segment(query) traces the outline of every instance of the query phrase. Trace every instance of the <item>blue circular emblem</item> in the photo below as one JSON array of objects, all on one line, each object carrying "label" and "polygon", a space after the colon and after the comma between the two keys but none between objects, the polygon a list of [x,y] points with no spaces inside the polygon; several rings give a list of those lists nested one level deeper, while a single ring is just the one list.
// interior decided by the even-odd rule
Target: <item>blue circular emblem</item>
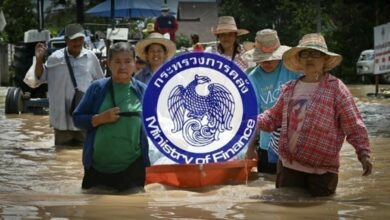
[{"label": "blue circular emblem", "polygon": [[144,127],[149,138],[160,152],[173,161],[181,164],[222,162],[232,159],[245,147],[256,128],[257,104],[254,90],[245,73],[233,62],[221,56],[215,54],[194,52],[180,55],[167,62],[153,75],[148,84],[143,100],[143,119]]}]

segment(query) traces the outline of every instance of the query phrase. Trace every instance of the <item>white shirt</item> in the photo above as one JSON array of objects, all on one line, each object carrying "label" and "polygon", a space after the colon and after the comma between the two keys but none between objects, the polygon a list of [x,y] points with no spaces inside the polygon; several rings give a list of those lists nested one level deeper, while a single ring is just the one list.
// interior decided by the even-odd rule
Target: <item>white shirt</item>
[{"label": "white shirt", "polygon": [[[54,128],[60,130],[80,130],[74,126],[72,118],[69,111],[74,93],[74,89],[64,55],[65,48],[57,51],[50,55],[44,66],[44,71],[39,79],[35,78],[35,82],[38,86],[43,83],[48,83],[49,112],[50,120],[50,125]],[[95,80],[103,77],[103,73],[99,61],[96,56],[92,51],[83,48],[79,56],[75,57],[69,55],[70,62],[76,79],[78,89],[85,92],[91,83]],[[26,75],[25,83],[27,76],[35,76],[34,71],[36,62],[33,62],[33,64]],[[35,87],[28,83],[26,83],[32,87]]]}]

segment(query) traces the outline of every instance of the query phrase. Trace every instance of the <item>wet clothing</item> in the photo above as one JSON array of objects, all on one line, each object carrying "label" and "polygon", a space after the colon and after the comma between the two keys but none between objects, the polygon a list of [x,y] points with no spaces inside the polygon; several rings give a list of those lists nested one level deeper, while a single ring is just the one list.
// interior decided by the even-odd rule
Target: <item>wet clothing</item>
[{"label": "wet clothing", "polygon": [[[93,161],[94,143],[96,139],[95,138],[98,127],[92,127],[92,117],[96,114],[98,114],[102,104],[107,94],[110,94],[111,78],[105,78],[96,81],[89,87],[81,102],[75,110],[73,118],[75,125],[87,131],[86,138],[83,149],[83,164],[85,169],[91,168]],[[140,131],[139,140],[142,157],[144,161],[145,167],[150,165],[148,154],[148,142],[144,130],[142,126],[139,127]],[[145,91],[146,85],[138,81],[133,79],[129,86],[135,93],[138,99],[141,100],[143,95]]]},{"label": "wet clothing", "polygon": [[289,107],[293,92],[298,80],[294,80],[287,83],[283,88],[279,98],[274,106],[258,116],[257,123],[258,129],[272,131],[281,126],[281,131],[279,143],[279,151],[280,157],[284,158],[288,161],[295,161],[304,166],[315,168],[324,169],[337,173],[340,165],[340,161],[339,154],[345,138],[354,147],[359,159],[363,156],[369,156],[370,151],[368,133],[352,95],[343,82],[330,74],[326,74],[321,81],[307,105],[308,106],[299,136],[297,137],[296,150],[291,153],[288,144],[288,120],[290,116]]},{"label": "wet clothing", "polygon": [[[93,158],[93,167],[100,172],[113,173],[123,171],[132,163],[141,156],[141,152],[139,140],[140,135],[141,119],[140,117],[121,117],[114,123],[109,123],[98,126],[95,136]],[[119,107],[121,112],[141,112],[141,101],[133,90],[129,84],[123,84],[113,83],[113,88],[115,92],[115,104]],[[99,110],[99,113],[103,112],[113,107],[112,95],[106,95],[102,104]]]},{"label": "wet clothing", "polygon": [[334,194],[336,190],[338,182],[338,174],[336,173],[327,172],[322,174],[314,174],[303,172],[288,168],[283,166],[279,160],[277,167],[276,184],[276,188],[287,187],[294,187],[303,188],[307,189],[309,193],[313,196],[328,196]]},{"label": "wet clothing", "polygon": [[[280,60],[278,65],[274,71],[268,73],[263,71],[263,70],[259,65],[249,73],[248,77],[254,87],[257,100],[258,109],[259,113],[262,113],[273,106],[277,100],[280,94],[281,87],[287,82],[293,79],[299,78],[299,74],[291,71],[286,68]],[[268,150],[271,137],[271,132],[260,131],[259,147],[264,150]],[[273,153],[270,151],[268,158],[269,162],[276,164],[278,160],[278,155]]]},{"label": "wet clothing", "polygon": [[[69,113],[69,111],[74,93],[74,88],[65,59],[65,48],[56,51],[49,56],[44,66],[44,71],[39,79],[35,78],[35,82],[28,85],[34,88],[34,86],[38,86],[43,83],[47,83],[48,85],[49,112],[50,124],[54,129],[61,130],[74,130],[72,131],[80,130],[73,123],[72,117]],[[99,60],[93,52],[84,48],[83,48],[77,58],[69,54],[69,58],[75,77],[77,84],[79,90],[85,92],[93,80],[103,78],[103,72],[100,66]],[[35,61],[26,75],[35,76],[34,72],[35,68]]]},{"label": "wet clothing", "polygon": [[55,145],[58,146],[82,146],[85,138],[85,131],[81,130],[76,131],[70,130],[60,130],[54,129],[54,135]]},{"label": "wet clothing", "polygon": [[113,188],[119,191],[122,191],[137,187],[144,187],[145,180],[146,176],[145,166],[142,157],[138,157],[137,159],[124,170],[119,172],[111,173],[107,173],[98,171],[92,167],[89,169],[85,169],[85,173],[82,182],[82,189],[89,189],[95,186],[103,185],[104,186],[108,186]]}]

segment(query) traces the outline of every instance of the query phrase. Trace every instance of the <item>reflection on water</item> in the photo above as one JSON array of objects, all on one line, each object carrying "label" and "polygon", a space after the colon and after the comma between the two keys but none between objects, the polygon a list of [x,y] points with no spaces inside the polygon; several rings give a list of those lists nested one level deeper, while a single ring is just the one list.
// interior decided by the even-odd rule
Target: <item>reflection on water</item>
[{"label": "reflection on water", "polygon": [[4,115],[4,87],[0,91],[0,217],[21,219],[42,218],[56,218],[71,219],[80,218],[103,219],[111,218],[144,219],[300,219],[316,218],[323,219],[390,219],[390,176],[387,171],[390,164],[390,155],[388,147],[390,142],[390,99],[367,97],[366,93],[373,92],[374,87],[357,85],[348,87],[354,95],[369,130],[371,144],[373,148],[372,159],[374,163],[373,175],[367,178],[361,177],[361,168],[352,147],[346,143],[342,151],[340,178],[336,195],[326,198],[313,198],[297,189],[274,189],[274,175],[255,175],[253,180],[246,185],[237,185],[217,186],[185,190],[168,187],[157,184],[147,185],[145,193],[124,195],[83,193],[80,188],[82,175],[81,148],[54,148],[52,131],[48,125],[48,116],[39,116],[27,114],[15,115]]}]

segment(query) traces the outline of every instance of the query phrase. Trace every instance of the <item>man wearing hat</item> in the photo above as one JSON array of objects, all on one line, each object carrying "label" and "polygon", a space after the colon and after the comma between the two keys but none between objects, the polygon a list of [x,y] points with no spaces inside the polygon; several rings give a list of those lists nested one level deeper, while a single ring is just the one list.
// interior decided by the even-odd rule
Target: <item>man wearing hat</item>
[{"label": "man wearing hat", "polygon": [[[255,40],[255,48],[245,53],[244,58],[250,62],[254,62],[258,65],[249,73],[249,78],[255,89],[259,112],[261,113],[270,108],[274,105],[280,93],[281,86],[291,79],[296,79],[300,76],[295,72],[286,69],[281,61],[284,52],[291,47],[281,45],[276,31],[271,29],[264,29],[257,32]],[[274,174],[276,173],[276,166],[278,159],[278,142],[277,138],[279,134],[276,132],[272,134],[268,132],[261,131],[258,137],[256,134],[248,146],[247,157],[250,158],[258,158],[258,172]],[[256,145],[260,146],[257,149]]]},{"label": "man wearing hat", "polygon": [[[79,91],[85,92],[93,80],[103,77],[103,73],[98,59],[92,51],[83,48],[85,35],[84,30],[80,24],[70,24],[65,27],[65,37],[66,47],[56,51],[47,58],[45,63],[45,55],[48,49],[44,43],[38,43],[35,48],[35,60],[26,75],[33,75],[33,81],[24,81],[30,86],[34,88],[43,83],[47,83],[48,87],[50,126],[54,128],[55,145],[80,145],[84,139],[84,132],[80,131],[73,123],[72,116],[69,112],[75,91],[72,81],[69,68],[71,68]],[[69,58],[70,67],[68,66],[65,58],[66,54]]]},{"label": "man wearing hat", "polygon": [[158,17],[157,18],[154,25],[154,30],[159,33],[163,35],[167,33],[169,33],[170,39],[171,40],[174,42],[176,42],[176,36],[175,34],[178,29],[178,24],[176,18],[172,15],[170,14],[168,6],[165,3],[161,8],[161,15]]}]

